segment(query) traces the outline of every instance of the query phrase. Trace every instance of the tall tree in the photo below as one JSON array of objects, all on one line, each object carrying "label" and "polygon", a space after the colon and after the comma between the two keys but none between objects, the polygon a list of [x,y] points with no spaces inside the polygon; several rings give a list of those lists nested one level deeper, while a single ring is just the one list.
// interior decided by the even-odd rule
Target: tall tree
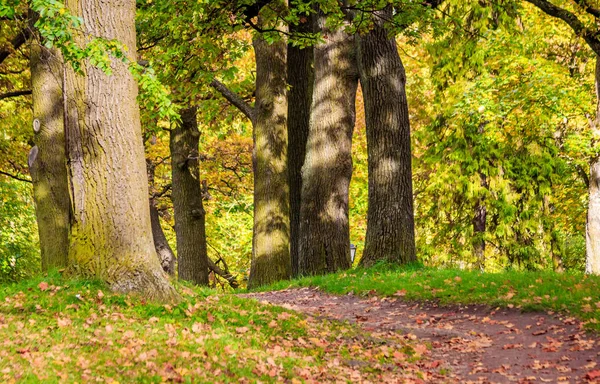
[{"label": "tall tree", "polygon": [[257,34],[253,41],[256,60],[256,95],[253,130],[254,144],[253,160],[254,178],[254,216],[252,261],[248,286],[251,288],[291,277],[289,205],[288,162],[287,154],[288,146],[287,116],[288,110],[288,101],[286,79],[287,46],[284,39],[269,44],[263,36]]},{"label": "tall tree", "polygon": [[70,212],[70,202],[67,176],[64,129],[63,82],[63,66],[60,53],[57,49],[48,49],[36,40],[31,43],[30,61],[32,96],[34,140],[35,146],[30,150],[29,165],[33,183],[34,197],[40,242],[42,271],[55,267],[62,268],[68,265],[68,256]]},{"label": "tall tree", "polygon": [[415,243],[411,156],[410,127],[408,105],[405,88],[406,80],[405,70],[397,50],[396,42],[384,25],[392,16],[392,9],[389,5],[384,10],[376,11],[372,14],[374,26],[370,32],[359,38],[358,64],[365,108],[368,158],[369,198],[365,250],[361,261],[362,265],[369,266],[379,261],[385,261],[401,264],[416,261]]},{"label": "tall tree", "polygon": [[300,275],[309,275],[333,272],[350,267],[348,204],[349,185],[352,174],[352,159],[351,154],[352,136],[355,120],[355,101],[358,82],[355,42],[354,36],[345,32],[343,26],[331,31],[327,26],[327,15],[321,10],[316,16],[316,29],[322,33],[323,41],[314,47],[314,80],[313,97],[310,115],[310,124],[304,164],[302,168],[302,187],[301,198],[298,271]]},{"label": "tall tree", "polygon": [[[288,99],[288,167],[290,198],[290,252],[293,276],[298,275],[300,215],[302,182],[301,170],[304,162],[310,122],[310,108],[312,101],[312,94],[314,79],[314,71],[313,64],[314,58],[312,46],[302,47],[289,43],[287,53],[287,82],[289,86]],[[311,15],[305,15],[299,18],[299,24],[290,26],[290,33],[297,34],[309,33],[313,31]]]},{"label": "tall tree", "polygon": [[[112,289],[119,292],[135,292],[154,300],[170,301],[176,298],[177,294],[160,265],[153,245],[148,200],[148,187],[137,98],[137,86],[125,63],[120,60],[112,60],[110,75],[88,63],[83,67],[83,75],[67,68],[65,79],[66,105],[65,121],[69,180],[72,209],[69,254],[69,272],[82,276],[99,278],[107,282]],[[84,24],[75,41],[80,44],[89,36],[114,39],[129,48],[127,54],[130,61],[135,63],[135,0],[114,1],[107,4],[92,0],[68,0],[66,5],[70,13],[81,18]]]},{"label": "tall tree", "polygon": [[178,273],[180,279],[190,281],[200,285],[208,285],[208,271],[207,250],[205,228],[205,213],[199,174],[199,155],[198,151],[200,134],[197,121],[197,111],[195,107],[184,109],[181,113],[182,123],[171,132],[170,146],[172,158],[172,197],[174,209],[175,229],[177,241]]},{"label": "tall tree", "polygon": [[[524,0],[534,5],[547,14],[563,21],[579,36],[583,39],[595,54],[596,62],[595,78],[596,96],[596,115],[591,124],[594,146],[600,138],[600,31],[597,26],[600,21],[600,8],[595,7],[586,0],[571,0],[571,4],[585,13],[584,17],[593,17],[595,26],[586,25],[577,14],[556,5],[546,0]],[[596,154],[590,161],[589,176],[588,208],[586,230],[586,273],[600,274],[600,155]]]}]

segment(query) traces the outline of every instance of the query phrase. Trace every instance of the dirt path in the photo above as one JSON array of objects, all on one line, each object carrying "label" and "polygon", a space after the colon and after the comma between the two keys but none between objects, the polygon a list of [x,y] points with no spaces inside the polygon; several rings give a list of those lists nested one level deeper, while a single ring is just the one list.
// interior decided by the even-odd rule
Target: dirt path
[{"label": "dirt path", "polygon": [[341,296],[330,295],[315,289],[304,288],[244,295],[266,303],[285,307],[314,316],[358,323],[365,331],[399,331],[404,333],[406,338],[423,340],[432,347],[428,357],[432,362],[450,370],[449,381],[464,383],[505,383],[509,382],[530,383],[600,383],[600,337],[584,333],[576,319],[568,317],[542,313],[522,313],[515,309],[495,309],[482,306],[464,306],[442,307],[432,303],[411,303],[398,298],[362,298],[351,295]]}]

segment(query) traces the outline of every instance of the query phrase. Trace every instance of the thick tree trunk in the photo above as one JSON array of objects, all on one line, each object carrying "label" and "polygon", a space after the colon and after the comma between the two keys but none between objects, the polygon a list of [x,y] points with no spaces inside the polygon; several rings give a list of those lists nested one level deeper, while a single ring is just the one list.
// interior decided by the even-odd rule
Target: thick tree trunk
[{"label": "thick tree trunk", "polygon": [[34,138],[35,144],[30,153],[29,164],[33,185],[34,197],[40,242],[42,271],[46,271],[51,268],[62,268],[68,265],[70,206],[66,161],[64,128],[63,83],[63,64],[58,50],[45,48],[36,42],[32,42],[30,60],[32,93]]},{"label": "thick tree trunk", "polygon": [[412,183],[410,130],[407,96],[405,91],[406,77],[404,68],[398,53],[395,40],[389,37],[388,32],[384,27],[384,20],[391,19],[392,15],[391,7],[373,14],[375,28],[364,36],[359,38],[359,52],[358,61],[365,108],[368,157],[369,198],[365,249],[360,264],[364,266],[370,266],[380,261],[402,264],[416,261]]},{"label": "thick tree trunk", "polygon": [[[293,276],[298,276],[299,244],[300,216],[302,181],[302,175],[301,170],[304,162],[310,121],[310,111],[314,78],[313,62],[314,56],[312,47],[300,48],[288,44],[287,79],[290,89],[288,93],[288,165],[290,196],[290,252]],[[308,21],[300,25],[291,27],[291,32],[301,33],[312,31],[312,23]]]},{"label": "thick tree trunk", "polygon": [[287,112],[288,106],[286,84],[286,45],[284,41],[279,41],[269,45],[262,36],[257,36],[253,42],[256,60],[256,102],[254,112],[254,150],[253,157],[254,179],[254,208],[253,253],[248,287],[251,288],[290,278],[291,274],[289,212],[289,191],[287,167],[287,147],[288,143],[287,120]]},{"label": "thick tree trunk", "polygon": [[[589,190],[589,198],[586,231],[586,273],[593,274],[600,274],[600,156],[595,156],[590,163]],[[600,138],[600,57],[596,56],[595,82],[597,101],[596,117],[592,127],[594,139],[593,145],[595,146]]]},{"label": "thick tree trunk", "polygon": [[208,285],[208,272],[207,249],[205,229],[205,213],[202,198],[202,193],[199,175],[199,155],[198,150],[200,133],[198,129],[196,108],[189,108],[182,111],[181,115],[182,121],[179,127],[171,131],[170,144],[172,159],[172,197],[174,209],[175,227],[177,246],[178,272],[179,278],[200,285]]},{"label": "thick tree trunk", "polygon": [[[160,265],[153,245],[148,200],[148,189],[137,98],[137,86],[125,63],[113,60],[111,76],[88,64],[84,67],[85,75],[76,74],[72,69],[67,69],[65,78],[67,99],[65,120],[72,213],[69,254],[69,272],[86,277],[93,277],[105,280],[114,291],[138,293],[152,300],[171,301],[177,298],[177,294]],[[88,35],[117,40],[129,48],[130,60],[135,61],[135,0],[112,1],[108,4],[95,0],[70,0],[65,3],[69,11],[83,20],[83,33],[76,38],[80,44]]]},{"label": "thick tree trunk", "polygon": [[321,274],[349,268],[351,264],[349,247],[348,194],[352,170],[351,144],[355,120],[355,102],[358,78],[354,37],[340,29],[336,31],[327,30],[325,26],[326,16],[319,12],[317,16],[317,28],[323,32],[324,41],[314,48],[314,85],[305,160],[302,170],[302,181],[298,271],[300,275],[308,275]]}]

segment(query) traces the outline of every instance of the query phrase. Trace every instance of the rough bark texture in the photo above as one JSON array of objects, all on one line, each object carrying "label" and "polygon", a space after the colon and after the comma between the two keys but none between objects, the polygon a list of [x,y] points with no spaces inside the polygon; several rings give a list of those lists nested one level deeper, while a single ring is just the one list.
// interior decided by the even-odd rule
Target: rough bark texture
[{"label": "rough bark texture", "polygon": [[[152,193],[149,199],[150,215],[152,232],[155,249],[159,260],[164,271],[173,277],[175,274],[175,255],[166,238],[160,223],[159,213],[157,206],[156,197],[160,195]],[[151,160],[147,159],[146,160],[148,183],[152,191],[155,181],[155,173],[156,165]],[[166,190],[170,189],[170,186]]]},{"label": "rough bark texture", "polygon": [[208,285],[208,272],[207,249],[205,229],[205,213],[202,198],[202,192],[199,175],[199,155],[198,150],[200,134],[197,123],[196,108],[189,108],[182,111],[181,115],[182,121],[180,125],[171,132],[170,147],[172,158],[172,196],[174,212],[177,247],[178,271],[179,278],[200,285]]},{"label": "rough bark texture", "polygon": [[360,264],[369,267],[379,261],[384,261],[401,264],[416,261],[412,183],[410,128],[407,98],[405,90],[406,78],[404,67],[398,53],[395,40],[389,36],[382,22],[392,17],[391,7],[373,14],[374,22],[374,29],[364,36],[359,38],[359,50],[358,61],[365,108],[368,160],[369,197],[365,249]]},{"label": "rough bark texture", "polygon": [[50,50],[33,41],[31,45],[30,65],[31,70],[34,139],[35,145],[30,152],[29,164],[33,185],[34,197],[40,242],[42,271],[46,271],[50,268],[62,268],[68,265],[70,209],[70,204],[66,162],[64,127],[63,87],[63,66],[59,52],[55,49]]},{"label": "rough bark texture", "polygon": [[286,43],[282,40],[269,45],[259,34],[253,41],[256,60],[256,100],[254,114],[254,148],[253,157],[254,179],[254,208],[253,253],[248,288],[256,287],[291,277],[290,240],[289,227],[289,191],[287,167],[287,147],[288,143],[287,120],[287,111],[288,105],[286,85]]},{"label": "rough bark texture", "polygon": [[[313,61],[314,57],[312,47],[301,48],[295,47],[289,44],[287,53],[288,57],[287,64],[287,81],[289,86],[288,99],[288,165],[290,196],[290,252],[293,276],[298,276],[299,244],[300,216],[302,181],[302,175],[301,170],[304,162],[310,121],[310,112],[314,79]],[[300,25],[291,27],[291,32],[312,32],[312,22],[308,21]]]},{"label": "rough bark texture", "polygon": [[158,258],[164,271],[172,276],[175,274],[175,256],[165,236],[160,223],[159,212],[153,199],[149,199],[150,215],[153,239]]},{"label": "rough bark texture", "polygon": [[[589,200],[586,229],[586,273],[593,274],[600,274],[600,157],[596,156],[590,161],[589,192]],[[600,56],[596,56],[595,82],[597,99],[597,107],[595,120],[592,128],[595,142],[600,139]]]},{"label": "rough bark texture", "polygon": [[[160,265],[153,245],[148,200],[148,189],[137,98],[137,86],[126,65],[113,59],[111,76],[88,64],[84,67],[84,75],[76,74],[70,68],[65,71],[66,96],[65,117],[69,178],[72,207],[72,220],[69,253],[69,271],[80,276],[98,278],[106,281],[115,292],[136,292],[151,300],[170,301],[177,299],[177,294]],[[82,33],[76,38],[80,44],[88,36],[96,36],[119,41],[129,48],[130,60],[135,61],[135,0],[115,0],[107,3],[97,0],[68,0],[66,4],[69,12],[83,19]]]},{"label": "rough bark texture", "polygon": [[302,181],[298,271],[300,275],[308,275],[321,274],[349,268],[351,264],[349,247],[348,196],[349,185],[352,173],[351,143],[355,120],[355,100],[358,80],[354,37],[341,30],[331,31],[325,28],[326,16],[320,13],[316,16],[316,28],[323,31],[324,41],[314,48],[314,85],[305,160],[302,170]]}]

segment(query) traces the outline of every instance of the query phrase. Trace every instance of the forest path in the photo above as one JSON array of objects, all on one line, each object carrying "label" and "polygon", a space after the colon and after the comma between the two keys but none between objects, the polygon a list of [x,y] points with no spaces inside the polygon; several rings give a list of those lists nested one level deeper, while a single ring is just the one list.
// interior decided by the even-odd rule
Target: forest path
[{"label": "forest path", "polygon": [[[591,383],[600,383],[600,336],[584,332],[579,321],[569,316],[536,312],[523,313],[517,309],[495,308],[479,305],[442,306],[430,302],[424,303],[408,302],[399,298],[385,298],[377,297],[363,298],[352,295],[337,296],[328,294],[314,288],[302,288],[242,295],[267,304],[277,305],[316,317],[356,323],[366,332],[400,332],[407,338],[431,345],[431,350],[425,352],[423,366],[438,373],[448,369],[447,382],[471,383],[505,383],[509,382],[528,383]],[[440,382],[440,376],[436,375],[430,382]]]}]

